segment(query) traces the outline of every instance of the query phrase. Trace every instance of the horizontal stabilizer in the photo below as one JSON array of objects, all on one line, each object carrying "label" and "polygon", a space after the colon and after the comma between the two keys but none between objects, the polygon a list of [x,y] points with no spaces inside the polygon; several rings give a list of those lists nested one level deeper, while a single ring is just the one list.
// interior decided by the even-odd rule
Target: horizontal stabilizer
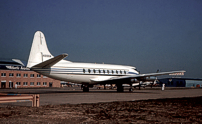
[{"label": "horizontal stabilizer", "polygon": [[61,60],[68,56],[69,55],[65,53],[60,55],[59,55],[46,61],[40,63],[32,67],[33,68],[48,68],[54,65],[60,61]]},{"label": "horizontal stabilizer", "polygon": [[11,59],[14,61],[23,66],[25,66],[22,62],[21,60],[17,59]]}]

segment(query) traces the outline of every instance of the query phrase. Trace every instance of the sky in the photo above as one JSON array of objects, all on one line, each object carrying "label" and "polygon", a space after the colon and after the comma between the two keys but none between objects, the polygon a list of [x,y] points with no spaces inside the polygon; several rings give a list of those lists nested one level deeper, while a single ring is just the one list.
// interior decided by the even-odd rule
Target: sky
[{"label": "sky", "polygon": [[49,50],[54,56],[56,56],[62,53],[66,53],[69,55],[66,59],[70,61],[77,62],[98,63],[113,64],[134,66],[142,73],[150,73],[155,72],[158,68],[161,72],[179,70],[186,70],[185,77],[202,78],[202,0],[0,0],[0,59],[8,60],[14,58],[24,61],[28,60],[30,50],[35,31],[41,31],[44,33]]}]

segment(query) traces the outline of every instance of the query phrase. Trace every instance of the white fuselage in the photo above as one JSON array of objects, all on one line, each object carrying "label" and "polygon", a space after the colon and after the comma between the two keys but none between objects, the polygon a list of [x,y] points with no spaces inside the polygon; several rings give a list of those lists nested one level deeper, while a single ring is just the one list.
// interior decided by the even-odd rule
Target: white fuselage
[{"label": "white fuselage", "polygon": [[136,69],[135,67],[129,66],[118,65],[106,64],[102,64],[84,63],[74,63],[69,61],[63,60],[62,60],[50,68],[38,69],[31,69],[33,70],[40,73],[44,75],[52,78],[69,82],[80,83],[97,84],[91,80],[94,79],[99,79],[104,80],[102,79],[107,79],[115,77],[134,75],[138,75],[139,73]]}]

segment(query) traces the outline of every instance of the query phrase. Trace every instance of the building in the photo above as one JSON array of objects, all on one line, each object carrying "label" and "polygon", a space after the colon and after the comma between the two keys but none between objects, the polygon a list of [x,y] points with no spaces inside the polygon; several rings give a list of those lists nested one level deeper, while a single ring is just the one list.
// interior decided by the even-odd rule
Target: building
[{"label": "building", "polygon": [[160,83],[161,84],[165,84],[166,87],[202,87],[202,79],[190,78],[164,78],[162,79],[158,79]]},{"label": "building", "polygon": [[27,68],[23,67],[23,66],[18,64],[14,62],[11,62],[13,63],[7,61],[3,63],[2,64],[2,60],[0,63],[1,64],[0,67],[0,88],[15,88],[17,85],[17,88],[31,88],[48,87],[60,87],[60,81],[44,76],[32,71]]}]

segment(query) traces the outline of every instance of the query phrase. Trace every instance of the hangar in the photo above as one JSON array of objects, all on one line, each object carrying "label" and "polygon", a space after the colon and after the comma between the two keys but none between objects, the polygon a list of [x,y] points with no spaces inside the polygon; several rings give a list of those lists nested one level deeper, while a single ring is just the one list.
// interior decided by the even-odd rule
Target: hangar
[{"label": "hangar", "polygon": [[0,88],[16,88],[14,87],[21,88],[31,88],[48,87],[60,87],[60,81],[58,80],[52,79],[45,76],[39,74],[35,72],[30,70],[30,69],[23,66],[23,63],[15,62],[16,61],[11,61],[5,60],[7,61],[0,61]]}]

